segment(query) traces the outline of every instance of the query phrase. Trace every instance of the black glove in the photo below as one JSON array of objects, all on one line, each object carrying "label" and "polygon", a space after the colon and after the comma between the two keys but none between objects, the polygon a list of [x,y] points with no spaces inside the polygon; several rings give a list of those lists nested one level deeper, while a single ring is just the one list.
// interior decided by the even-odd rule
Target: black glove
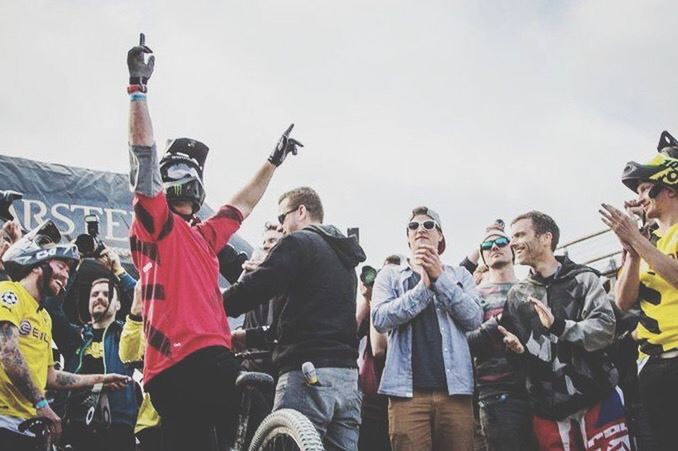
[{"label": "black glove", "polygon": [[303,144],[293,138],[288,138],[294,126],[293,122],[280,138],[275,148],[267,160],[276,166],[280,166],[290,152],[296,156],[298,152],[297,146],[303,147]]},{"label": "black glove", "polygon": [[145,35],[141,32],[139,44],[128,51],[127,62],[130,77],[129,80],[130,85],[146,85],[153,72],[155,59],[153,55],[149,56],[147,61],[145,61],[145,54],[149,54],[153,53],[151,49],[145,45]]}]

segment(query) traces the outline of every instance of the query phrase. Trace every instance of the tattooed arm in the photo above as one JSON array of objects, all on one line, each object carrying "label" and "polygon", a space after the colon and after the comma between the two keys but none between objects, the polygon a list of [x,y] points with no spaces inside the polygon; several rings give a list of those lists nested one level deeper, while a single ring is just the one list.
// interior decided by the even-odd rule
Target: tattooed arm
[{"label": "tattooed arm", "polygon": [[25,360],[19,349],[19,339],[18,328],[7,320],[0,323],[0,361],[9,379],[12,383],[23,396],[33,404],[45,397],[42,389],[36,386],[30,374]]},{"label": "tattooed arm", "polygon": [[104,383],[104,386],[109,389],[117,389],[122,388],[130,382],[130,377],[113,373],[107,374],[89,374],[85,375],[77,374],[56,370],[51,366],[48,371],[47,382],[47,387],[51,389],[60,390],[68,390],[84,388],[88,388],[98,383]]}]

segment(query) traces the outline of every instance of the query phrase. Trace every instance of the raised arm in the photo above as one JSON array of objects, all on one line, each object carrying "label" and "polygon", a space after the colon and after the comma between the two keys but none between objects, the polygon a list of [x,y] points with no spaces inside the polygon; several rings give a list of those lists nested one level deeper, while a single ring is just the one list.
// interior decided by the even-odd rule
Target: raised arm
[{"label": "raised arm", "polygon": [[130,77],[130,83],[128,90],[130,97],[129,122],[129,130],[128,137],[130,149],[130,186],[135,193],[151,198],[161,193],[163,189],[156,152],[154,146],[153,130],[146,98],[147,94],[147,83],[153,71],[154,63],[154,55],[149,56],[146,62],[145,56],[153,52],[144,43],[144,37],[142,33],[140,40],[140,44],[129,50],[127,60]]},{"label": "raised arm", "polygon": [[146,86],[148,81],[152,74],[154,66],[154,56],[150,55],[147,61],[145,57],[153,52],[145,44],[145,37],[141,33],[139,45],[129,50],[127,60],[128,67],[130,78],[130,85],[128,89],[130,96],[129,125],[129,144],[135,146],[144,146],[148,147],[152,146],[154,142],[152,125],[146,100]]},{"label": "raised arm", "polygon": [[304,147],[301,143],[295,139],[289,136],[295,124],[291,124],[281,137],[268,159],[249,182],[239,191],[233,197],[227,204],[238,209],[244,218],[248,217],[260,200],[269,184],[275,170],[279,166],[283,163],[287,155],[291,153],[295,155],[298,153],[298,147]]}]

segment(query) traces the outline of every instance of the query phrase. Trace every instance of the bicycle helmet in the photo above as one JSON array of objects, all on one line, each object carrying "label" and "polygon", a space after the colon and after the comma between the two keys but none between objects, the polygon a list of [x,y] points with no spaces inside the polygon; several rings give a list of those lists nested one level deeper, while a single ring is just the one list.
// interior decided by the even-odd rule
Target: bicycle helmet
[{"label": "bicycle helmet", "polygon": [[169,141],[164,155],[160,161],[160,171],[167,197],[169,201],[186,201],[191,202],[195,214],[201,207],[205,198],[205,192],[202,179],[203,177],[204,165],[209,149],[204,143],[188,138],[180,138]]},{"label": "bicycle helmet", "polygon": [[77,248],[74,244],[58,244],[61,240],[61,234],[53,222],[48,220],[30,231],[10,247],[5,253],[2,259],[5,269],[13,280],[21,280],[32,268],[45,264],[54,259],[66,260],[71,266],[79,262],[79,254]]},{"label": "bicycle helmet", "polygon": [[674,189],[678,189],[678,141],[667,131],[663,131],[661,135],[657,148],[659,153],[646,164],[642,164],[632,161],[627,163],[622,175],[622,183],[634,192],[637,192],[638,185],[643,182],[650,182],[656,184],[650,193],[650,197],[655,197],[663,187]]}]

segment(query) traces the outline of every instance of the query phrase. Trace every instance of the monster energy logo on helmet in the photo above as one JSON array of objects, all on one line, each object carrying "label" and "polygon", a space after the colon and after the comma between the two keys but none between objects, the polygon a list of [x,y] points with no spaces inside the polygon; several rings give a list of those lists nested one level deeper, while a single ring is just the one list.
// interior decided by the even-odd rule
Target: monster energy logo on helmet
[{"label": "monster energy logo on helmet", "polygon": [[638,185],[643,182],[648,182],[655,183],[654,196],[658,194],[660,188],[665,187],[673,189],[678,189],[678,141],[668,131],[662,131],[657,149],[659,153],[646,164],[642,164],[632,161],[627,163],[622,175],[622,183],[633,191],[637,192]]}]

